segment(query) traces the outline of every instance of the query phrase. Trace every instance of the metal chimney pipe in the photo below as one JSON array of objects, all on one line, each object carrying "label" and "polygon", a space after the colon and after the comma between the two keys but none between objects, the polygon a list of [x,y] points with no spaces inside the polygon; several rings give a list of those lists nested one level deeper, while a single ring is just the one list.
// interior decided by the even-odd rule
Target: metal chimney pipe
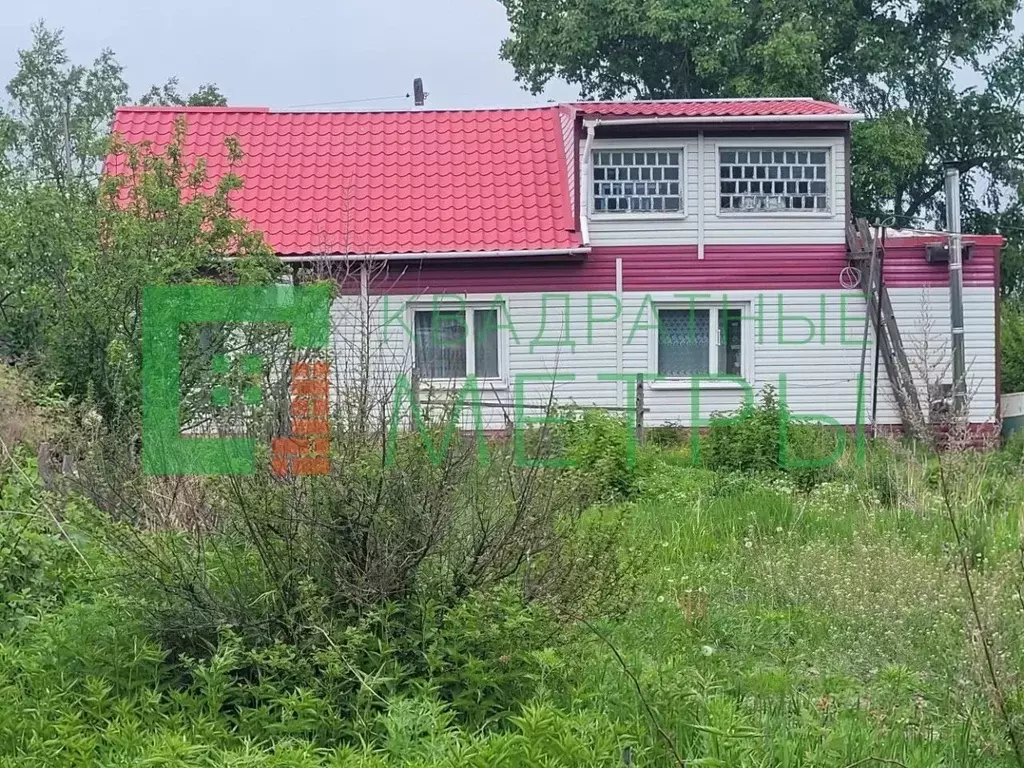
[{"label": "metal chimney pipe", "polygon": [[948,236],[949,259],[951,335],[953,366],[953,400],[955,415],[962,416],[966,398],[966,384],[963,307],[963,276],[960,198],[960,170],[954,165],[948,164],[945,171],[946,225]]}]

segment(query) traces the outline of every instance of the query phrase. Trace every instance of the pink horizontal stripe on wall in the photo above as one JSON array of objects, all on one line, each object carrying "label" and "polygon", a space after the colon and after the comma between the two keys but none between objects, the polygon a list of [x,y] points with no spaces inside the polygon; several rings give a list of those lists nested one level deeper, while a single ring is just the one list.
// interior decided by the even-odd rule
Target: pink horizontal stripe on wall
[{"label": "pink horizontal stripe on wall", "polygon": [[698,259],[695,245],[666,248],[615,249],[623,259],[623,287],[625,291],[783,289],[839,287],[839,273],[846,264],[845,247],[840,245],[721,245],[705,247],[705,259]]},{"label": "pink horizontal stripe on wall", "polygon": [[[373,266],[369,291],[373,295],[468,294],[472,293],[495,294],[585,291],[590,292],[613,292],[615,288],[615,258],[592,253],[589,257],[565,260],[495,259],[393,262],[385,266]],[[356,272],[339,282],[341,292],[351,294],[359,292],[359,278]]]},{"label": "pink horizontal stripe on wall", "polygon": [[[942,243],[944,238],[888,238],[885,248],[884,277],[886,284],[892,287],[944,287],[949,285],[948,265],[939,263],[931,264],[926,261],[925,253],[928,243]],[[963,237],[965,243],[974,243],[970,256],[963,264],[964,285],[968,287],[992,287],[996,285],[1000,250],[1002,245],[1002,238],[998,236],[967,236]]]},{"label": "pink horizontal stripe on wall", "polygon": [[[698,259],[695,245],[595,247],[589,256],[575,259],[495,259],[393,262],[373,267],[370,292],[375,295],[465,294],[569,292],[610,292],[615,290],[615,262],[622,258],[624,291],[706,291],[840,288],[840,273],[847,265],[846,247],[838,244],[808,245],[710,245],[705,248],[705,259]],[[890,238],[886,245],[885,280],[890,287],[943,287],[949,284],[948,267],[926,262],[926,246],[943,238]],[[975,243],[971,257],[964,265],[964,282],[967,287],[994,287],[1002,238],[998,236],[965,236],[965,241]],[[338,282],[343,293],[358,293],[359,285],[357,272]]]}]

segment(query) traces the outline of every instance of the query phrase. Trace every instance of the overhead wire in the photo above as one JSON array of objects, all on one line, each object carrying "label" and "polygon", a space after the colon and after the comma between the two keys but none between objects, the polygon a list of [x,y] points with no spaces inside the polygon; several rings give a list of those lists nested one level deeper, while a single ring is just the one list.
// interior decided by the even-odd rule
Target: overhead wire
[{"label": "overhead wire", "polygon": [[411,98],[411,94],[407,93],[398,95],[374,97],[325,102],[321,102],[286,106],[287,109],[300,109],[313,107],[330,106],[335,106],[349,104],[388,101]]}]

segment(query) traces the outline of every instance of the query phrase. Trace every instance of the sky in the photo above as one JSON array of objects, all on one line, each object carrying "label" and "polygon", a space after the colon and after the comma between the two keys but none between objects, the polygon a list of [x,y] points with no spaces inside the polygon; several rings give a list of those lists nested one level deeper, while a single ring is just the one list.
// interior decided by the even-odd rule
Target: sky
[{"label": "sky", "polygon": [[173,2],[145,0],[4,0],[0,23],[0,83],[6,84],[16,71],[17,50],[31,45],[31,25],[42,18],[51,28],[63,27],[67,49],[74,63],[90,63],[103,48],[111,48],[124,68],[133,99],[172,76],[178,77],[184,94],[207,82],[216,82],[231,104],[268,106],[277,109],[315,105],[324,109],[400,109],[413,106],[411,98],[386,99],[411,92],[413,77],[424,78],[428,107],[447,108],[522,106],[575,99],[575,88],[554,82],[542,96],[532,96],[515,82],[512,67],[498,58],[499,45],[508,33],[508,23],[499,0],[177,0]]}]

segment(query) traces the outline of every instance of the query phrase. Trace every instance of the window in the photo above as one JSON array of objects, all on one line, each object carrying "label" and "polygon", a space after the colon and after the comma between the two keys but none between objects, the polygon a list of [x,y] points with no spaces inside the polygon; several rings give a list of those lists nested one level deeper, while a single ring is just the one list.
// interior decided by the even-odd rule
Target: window
[{"label": "window", "polygon": [[627,151],[601,150],[593,152],[593,206],[595,212],[640,213],[661,212],[677,213],[682,210],[681,183],[682,179],[682,150],[633,150]]},{"label": "window", "polygon": [[744,376],[743,349],[743,310],[739,308],[685,307],[658,307],[657,311],[657,371],[659,375],[671,378],[685,378],[701,375]]},{"label": "window", "polygon": [[777,148],[755,149],[724,148],[719,150],[720,209],[724,212],[826,212],[830,211],[829,175],[829,151],[825,149],[799,149]]},{"label": "window", "polygon": [[449,309],[438,307],[414,311],[414,360],[418,375],[423,379],[462,379],[472,375],[482,379],[496,379],[501,378],[498,309],[492,306]]}]

